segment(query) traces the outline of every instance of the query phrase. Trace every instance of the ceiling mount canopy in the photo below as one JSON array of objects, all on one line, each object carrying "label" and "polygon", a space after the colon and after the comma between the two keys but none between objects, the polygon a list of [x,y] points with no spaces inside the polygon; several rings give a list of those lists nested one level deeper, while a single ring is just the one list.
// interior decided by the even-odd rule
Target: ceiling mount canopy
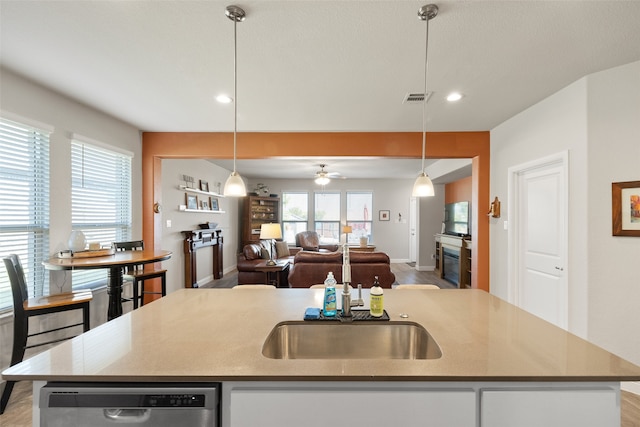
[{"label": "ceiling mount canopy", "polygon": [[240,197],[246,196],[246,188],[243,180],[236,170],[237,146],[237,36],[236,23],[244,21],[246,15],[243,9],[235,5],[231,5],[226,8],[225,13],[227,17],[233,21],[234,25],[234,94],[233,98],[234,106],[234,121],[233,144],[233,171],[230,175],[225,183],[223,193],[225,196]]},{"label": "ceiling mount canopy", "polygon": [[[435,195],[433,184],[431,180],[425,172],[426,138],[426,107],[429,96],[424,96],[423,102],[422,127],[423,131],[422,140],[422,160],[421,171],[414,184],[412,194],[413,197],[429,197]],[[438,12],[438,7],[434,4],[429,4],[420,8],[418,12],[419,19],[426,21],[425,63],[424,68],[424,95],[428,94],[427,87],[428,61],[428,48],[429,26],[429,21],[437,16]]]}]

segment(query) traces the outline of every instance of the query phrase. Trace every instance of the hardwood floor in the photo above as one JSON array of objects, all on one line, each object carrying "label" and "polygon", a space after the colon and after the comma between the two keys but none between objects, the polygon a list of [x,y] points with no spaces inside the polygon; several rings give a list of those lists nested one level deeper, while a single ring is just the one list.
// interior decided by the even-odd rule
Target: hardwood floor
[{"label": "hardwood floor", "polygon": [[[23,427],[32,427],[32,382],[22,381],[15,385],[10,401],[4,414],[0,416],[0,426]],[[450,283],[440,279],[432,272],[421,272],[406,264],[392,264],[392,270],[396,276],[396,281],[401,284],[435,284],[443,288],[456,288]],[[621,391],[621,427],[640,427],[640,396],[626,391]],[[230,288],[237,284],[237,272],[232,272],[227,274],[221,279],[202,286],[216,288]]]}]

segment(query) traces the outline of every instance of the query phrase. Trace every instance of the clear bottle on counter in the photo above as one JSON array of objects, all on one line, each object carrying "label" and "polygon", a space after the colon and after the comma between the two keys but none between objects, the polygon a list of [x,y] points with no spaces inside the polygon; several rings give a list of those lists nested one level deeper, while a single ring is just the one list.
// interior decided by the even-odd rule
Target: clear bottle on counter
[{"label": "clear bottle on counter", "polygon": [[334,277],[333,272],[329,272],[324,282],[325,287],[324,296],[324,302],[323,313],[325,317],[332,317],[336,316],[337,311],[336,294],[336,287],[335,289],[337,283]]},{"label": "clear bottle on counter", "polygon": [[376,317],[381,317],[384,312],[383,290],[380,285],[378,276],[375,276],[373,285],[370,291],[370,312],[371,316]]}]

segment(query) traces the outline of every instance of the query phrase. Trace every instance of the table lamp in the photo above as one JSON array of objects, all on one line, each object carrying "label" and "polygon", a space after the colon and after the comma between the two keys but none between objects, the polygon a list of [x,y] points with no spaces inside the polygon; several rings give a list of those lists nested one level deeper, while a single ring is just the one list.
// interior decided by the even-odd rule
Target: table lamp
[{"label": "table lamp", "polygon": [[352,226],[346,225],[342,227],[342,232],[346,234],[345,239],[345,244],[348,244],[348,234],[352,232]]},{"label": "table lamp", "polygon": [[260,238],[262,240],[271,240],[270,258],[267,262],[267,265],[272,266],[277,264],[273,259],[273,255],[274,249],[273,245],[274,243],[274,239],[278,239],[282,238],[282,232],[280,224],[274,223],[270,223],[261,225]]}]

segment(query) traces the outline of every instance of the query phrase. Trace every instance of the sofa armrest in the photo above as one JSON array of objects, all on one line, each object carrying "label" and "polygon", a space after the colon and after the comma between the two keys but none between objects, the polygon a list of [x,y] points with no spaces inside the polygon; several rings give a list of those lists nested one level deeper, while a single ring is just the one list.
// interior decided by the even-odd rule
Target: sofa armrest
[{"label": "sofa armrest", "polygon": [[289,247],[289,252],[290,256],[295,256],[298,252],[302,250],[302,248],[300,247]]}]

